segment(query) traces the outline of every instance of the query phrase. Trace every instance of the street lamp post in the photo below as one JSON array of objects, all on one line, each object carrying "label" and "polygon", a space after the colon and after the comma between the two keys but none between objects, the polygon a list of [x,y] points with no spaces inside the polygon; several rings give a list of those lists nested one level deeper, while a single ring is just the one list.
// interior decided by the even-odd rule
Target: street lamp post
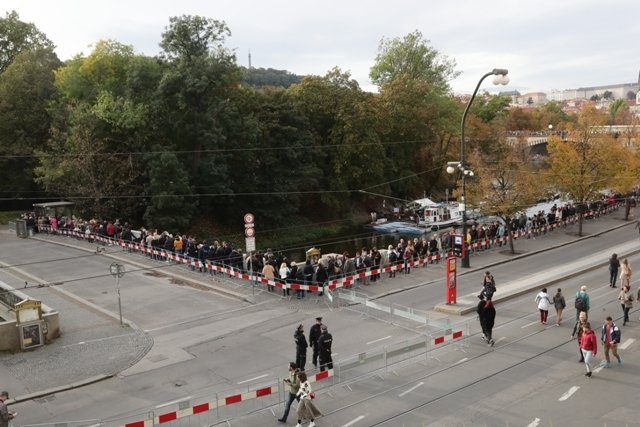
[{"label": "street lamp post", "polygon": [[[462,232],[464,241],[466,245],[467,233],[466,197],[466,176],[473,176],[473,172],[466,168],[465,161],[464,152],[465,136],[464,132],[467,115],[471,105],[484,79],[490,76],[495,76],[493,83],[505,85],[509,83],[508,69],[494,69],[483,75],[480,79],[474,91],[467,104],[462,117],[460,133],[461,134],[460,147],[460,160],[457,166],[462,175],[461,192],[461,200],[459,207],[462,213]],[[470,268],[469,257],[469,251],[466,250],[460,264],[464,268]],[[447,173],[452,173],[456,170],[451,165],[452,161],[447,168]]]}]

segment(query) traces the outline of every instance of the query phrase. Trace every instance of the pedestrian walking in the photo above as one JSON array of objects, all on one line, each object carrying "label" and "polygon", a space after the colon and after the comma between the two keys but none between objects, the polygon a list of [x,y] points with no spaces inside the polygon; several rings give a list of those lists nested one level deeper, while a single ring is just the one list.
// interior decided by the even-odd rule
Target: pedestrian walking
[{"label": "pedestrian walking", "polygon": [[305,371],[306,360],[308,344],[305,335],[304,337],[303,326],[301,323],[297,328],[294,334],[294,339],[296,346],[296,364],[297,368],[301,371]]},{"label": "pedestrian walking", "polygon": [[483,291],[484,295],[487,300],[491,300],[493,295],[496,291],[495,280],[491,273],[487,270],[483,279]]},{"label": "pedestrian walking", "polygon": [[484,309],[486,305],[486,302],[484,298],[484,293],[480,293],[478,296],[479,301],[477,307],[476,312],[477,310],[478,317],[482,332],[482,339],[486,341],[487,340],[487,336],[485,322]]},{"label": "pedestrian walking", "polygon": [[483,312],[484,316],[484,320],[486,337],[487,344],[492,347],[494,346],[495,342],[492,337],[492,332],[494,325],[495,321],[496,311],[491,299],[487,299]]},{"label": "pedestrian walking", "polygon": [[587,322],[588,316],[586,312],[581,312],[575,325],[572,334],[572,338],[577,338],[579,352],[580,354],[580,363],[584,362],[584,358],[581,347],[581,340],[583,332],[583,325]]},{"label": "pedestrian walking", "polygon": [[629,312],[633,305],[633,295],[628,285],[623,287],[620,292],[618,298],[621,304],[624,316],[623,321],[623,326],[625,326],[629,321]]},{"label": "pedestrian walking", "polygon": [[297,394],[300,387],[300,383],[298,377],[298,370],[296,365],[293,361],[289,363],[288,374],[289,376],[283,380],[285,384],[289,386],[289,392],[287,400],[285,404],[285,409],[283,415],[277,421],[281,423],[286,423],[290,410],[293,400],[296,400],[298,398]]},{"label": "pedestrian walking", "polygon": [[556,322],[556,326],[560,326],[562,319],[562,312],[566,306],[566,302],[564,297],[562,294],[561,288],[558,288],[556,293],[553,298],[553,304],[555,308],[557,318]]},{"label": "pedestrian walking", "polygon": [[316,323],[310,328],[309,339],[310,345],[313,349],[312,362],[316,369],[318,364],[319,348],[317,342],[321,335],[322,317],[316,317]]},{"label": "pedestrian walking", "polygon": [[620,263],[616,253],[613,253],[609,260],[610,281],[610,285],[609,286],[613,288],[616,288],[616,280],[618,276],[619,266],[620,268]]},{"label": "pedestrian walking", "polygon": [[591,328],[590,324],[588,321],[584,323],[582,336],[580,340],[580,346],[583,356],[587,372],[585,375],[590,378],[592,376],[591,363],[592,358],[597,355],[597,340],[594,332]]},{"label": "pedestrian walking", "polygon": [[620,284],[621,288],[626,286],[630,288],[630,280],[632,272],[627,258],[626,258],[622,261],[620,269]]},{"label": "pedestrian walking", "polygon": [[17,416],[17,412],[12,412],[8,411],[7,404],[6,406],[5,401],[9,399],[9,393],[6,391],[0,391],[0,427],[9,427],[9,422]]},{"label": "pedestrian walking", "polygon": [[537,304],[539,310],[540,316],[540,324],[547,325],[548,311],[551,306],[551,302],[547,293],[547,288],[545,287],[536,295],[535,300]]},{"label": "pedestrian walking", "polygon": [[328,331],[327,326],[323,324],[321,327],[321,334],[318,339],[317,343],[319,354],[320,371],[322,372],[326,369],[333,369],[332,356],[332,335]]},{"label": "pedestrian walking", "polygon": [[605,360],[604,368],[610,368],[610,357],[609,353],[611,352],[618,361],[618,364],[622,364],[622,360],[617,351],[617,346],[620,342],[621,337],[621,333],[619,329],[613,321],[611,316],[607,316],[605,322],[602,327],[601,336],[601,341],[603,344],[605,351]]},{"label": "pedestrian walking", "polygon": [[310,421],[309,427],[315,427],[315,423],[314,419],[322,414],[316,406],[313,400],[315,398],[315,394],[312,390],[306,374],[303,372],[299,372],[298,377],[300,385],[297,395],[299,402],[297,410],[298,421],[297,422],[296,427],[302,427],[302,420],[309,419]]},{"label": "pedestrian walking", "polygon": [[574,306],[576,310],[576,320],[578,320],[580,313],[584,312],[588,314],[590,307],[590,299],[587,293],[587,286],[583,285],[580,290],[576,294],[574,302]]}]

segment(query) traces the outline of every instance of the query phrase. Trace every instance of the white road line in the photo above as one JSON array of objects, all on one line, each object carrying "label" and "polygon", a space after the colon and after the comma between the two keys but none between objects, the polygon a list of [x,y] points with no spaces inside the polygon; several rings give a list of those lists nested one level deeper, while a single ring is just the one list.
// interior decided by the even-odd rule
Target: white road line
[{"label": "white road line", "polygon": [[557,400],[562,401],[564,401],[570,398],[574,393],[578,391],[580,387],[578,386],[573,386]]},{"label": "white road line", "polygon": [[187,396],[187,397],[182,398],[172,401],[161,404],[156,406],[156,408],[160,408],[168,406],[174,404],[191,399],[191,396]]},{"label": "white road line", "polygon": [[494,345],[506,339],[506,337],[502,337],[500,338],[497,340],[496,340]]},{"label": "white road line", "polygon": [[618,346],[618,348],[624,350],[628,348],[634,341],[635,343],[635,339],[631,338],[630,338],[626,340],[622,344]]},{"label": "white road line", "polygon": [[416,389],[421,386],[424,385],[424,382],[420,382],[413,387],[405,391],[400,394],[399,393],[399,397],[402,397]]},{"label": "white road line", "polygon": [[349,427],[353,425],[357,422],[365,418],[365,416],[363,415],[361,415],[359,416],[353,420],[343,425],[342,427]]},{"label": "white road line", "polygon": [[530,323],[522,326],[521,325],[521,329],[527,328],[527,327],[535,325],[541,323],[538,321],[534,321]]},{"label": "white road line", "polygon": [[595,373],[598,373],[604,369],[604,365],[600,365],[600,366],[592,370],[594,371],[591,372]]},{"label": "white road line", "polygon": [[392,337],[393,336],[386,336],[386,337],[374,340],[366,343],[368,345],[376,343],[382,341],[386,340]]},{"label": "white road line", "polygon": [[259,379],[263,378],[268,376],[270,374],[265,374],[254,378],[248,379],[237,383],[238,385],[246,383]]},{"label": "white road line", "polygon": [[464,358],[460,360],[459,361],[454,363],[453,365],[461,364],[462,363],[468,360],[468,358]]},{"label": "white road line", "polygon": [[539,418],[535,418],[527,427],[537,427],[539,424],[541,420]]}]

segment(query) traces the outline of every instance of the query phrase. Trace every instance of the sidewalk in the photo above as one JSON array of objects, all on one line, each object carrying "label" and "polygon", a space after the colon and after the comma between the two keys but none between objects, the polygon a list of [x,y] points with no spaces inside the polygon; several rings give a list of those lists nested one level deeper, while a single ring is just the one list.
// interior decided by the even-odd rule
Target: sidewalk
[{"label": "sidewalk", "polygon": [[[105,314],[86,304],[81,316],[60,316],[63,335],[53,343],[31,352],[0,355],[0,377],[5,387],[10,389],[17,402],[75,387],[114,375],[136,364],[153,346],[152,338],[132,325],[124,330],[112,322],[106,325]],[[245,281],[194,271],[185,266],[168,264],[116,248],[106,247],[105,256],[142,267],[162,268],[162,272],[182,281],[208,287],[226,295],[253,303],[283,299],[290,305],[309,310],[309,303],[317,311],[323,299],[310,296],[302,300],[282,296],[281,291],[266,292],[263,286],[253,287]],[[521,255],[509,255],[507,246],[497,247],[470,255],[471,269],[459,272],[461,276],[575,242],[577,223],[535,238],[516,240],[515,247]],[[384,273],[382,280],[362,287],[358,290],[374,298],[388,295],[443,280],[444,268],[442,263],[413,269],[410,275],[400,274],[390,280]],[[497,302],[539,287],[541,283],[550,283],[561,274],[565,275],[567,270],[564,265],[562,269],[553,268],[526,279],[501,284],[495,298]],[[595,235],[622,227],[632,227],[634,222],[623,220],[623,211],[619,210],[607,215],[583,222],[584,241]],[[58,236],[42,235],[33,238],[44,242],[67,245],[91,252],[96,252],[96,245],[72,238]],[[476,304],[475,293],[459,297],[457,306],[444,306],[449,314],[463,314]],[[79,303],[52,291],[57,299],[45,302],[57,310],[78,310]],[[619,252],[624,255],[640,249],[630,244]],[[574,271],[594,260],[581,260],[573,267]],[[61,360],[66,360],[67,370],[55,372]],[[84,342],[81,348],[70,348],[66,344]],[[4,234],[0,242],[12,238]],[[2,280],[9,282],[3,275]]]}]

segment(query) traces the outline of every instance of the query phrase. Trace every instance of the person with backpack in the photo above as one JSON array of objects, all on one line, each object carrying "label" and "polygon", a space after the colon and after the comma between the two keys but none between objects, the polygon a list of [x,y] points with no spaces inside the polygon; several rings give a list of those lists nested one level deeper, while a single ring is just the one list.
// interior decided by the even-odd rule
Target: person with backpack
[{"label": "person with backpack", "polygon": [[580,290],[576,294],[574,304],[576,311],[576,320],[578,320],[580,313],[584,312],[588,314],[590,307],[590,301],[589,296],[586,291],[587,291],[587,286],[583,285]]},{"label": "person with backpack", "polygon": [[621,338],[621,334],[620,330],[613,321],[611,316],[607,316],[605,322],[602,327],[601,337],[601,341],[605,349],[605,357],[606,361],[603,367],[608,369],[610,366],[610,355],[609,357],[610,350],[613,355],[618,360],[618,364],[622,364],[622,360],[617,351],[617,346],[620,342]]}]

